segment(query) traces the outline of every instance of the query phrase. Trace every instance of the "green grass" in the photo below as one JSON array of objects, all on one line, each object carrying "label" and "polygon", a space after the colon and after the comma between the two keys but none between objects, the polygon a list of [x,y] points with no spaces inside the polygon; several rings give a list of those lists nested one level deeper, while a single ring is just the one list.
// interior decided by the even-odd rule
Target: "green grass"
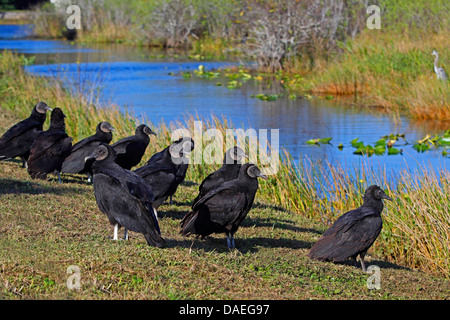
[{"label": "green grass", "polygon": [[[131,232],[129,241],[111,241],[113,228],[97,207],[92,186],[75,176],[65,176],[62,186],[54,179],[47,181],[32,181],[17,162],[2,162],[0,166],[0,208],[2,215],[0,230],[0,297],[4,299],[254,299],[449,299],[450,281],[383,261],[374,256],[368,256],[368,263],[381,267],[381,290],[369,290],[365,284],[370,275],[350,265],[338,265],[308,260],[307,251],[325,229],[322,224],[285,210],[258,198],[249,215],[236,235],[237,250],[228,251],[224,235],[215,235],[203,241],[182,237],[179,233],[179,221],[189,209],[190,201],[195,197],[198,185],[190,181],[183,184],[175,196],[173,205],[164,204],[159,210],[161,231],[167,242],[167,249],[148,247],[142,235]],[[68,277],[67,268],[73,264],[80,268],[81,290],[69,290],[66,285]]]}]

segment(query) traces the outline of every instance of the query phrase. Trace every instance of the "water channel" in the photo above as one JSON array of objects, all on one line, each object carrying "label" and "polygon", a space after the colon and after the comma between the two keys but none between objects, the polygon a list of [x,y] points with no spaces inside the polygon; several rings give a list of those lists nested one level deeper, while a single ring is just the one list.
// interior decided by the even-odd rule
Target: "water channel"
[{"label": "water channel", "polygon": [[[274,101],[263,101],[251,96],[271,90],[256,81],[246,81],[241,88],[229,89],[225,85],[217,86],[218,80],[207,80],[193,76],[189,79],[182,78],[181,73],[195,70],[201,65],[210,70],[239,64],[234,61],[194,61],[184,57],[162,53],[154,50],[117,44],[103,45],[84,45],[63,40],[45,40],[32,38],[29,26],[0,25],[0,50],[7,49],[35,57],[33,64],[27,67],[27,71],[37,75],[62,78],[68,86],[75,81],[98,85],[99,102],[103,104],[114,103],[138,116],[143,114],[154,123],[182,120],[186,115],[197,115],[206,119],[214,115],[227,118],[236,128],[273,129],[279,129],[279,143],[281,148],[286,148],[296,161],[306,158],[312,161],[326,160],[347,167],[359,168],[363,164],[388,172],[399,172],[404,169],[415,170],[420,167],[432,167],[437,170],[443,169],[450,160],[442,155],[442,149],[433,149],[419,154],[411,145],[426,135],[442,134],[447,129],[432,122],[415,122],[404,116],[395,119],[388,114],[368,108],[355,107],[341,101],[319,98],[291,100],[287,95]],[[373,144],[382,137],[392,133],[403,133],[409,144],[399,141],[397,148],[404,151],[398,155],[375,155],[371,157],[356,155],[349,141],[357,138],[367,144]],[[307,144],[308,139],[331,137],[331,144],[318,146]],[[342,142],[343,150],[337,147]]]}]

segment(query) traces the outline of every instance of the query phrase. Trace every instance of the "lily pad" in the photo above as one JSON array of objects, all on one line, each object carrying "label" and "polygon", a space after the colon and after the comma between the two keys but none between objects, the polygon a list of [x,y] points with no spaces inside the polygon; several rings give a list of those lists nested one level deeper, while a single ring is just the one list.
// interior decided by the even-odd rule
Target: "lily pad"
[{"label": "lily pad", "polygon": [[450,137],[442,137],[438,139],[438,145],[441,146],[450,146]]},{"label": "lily pad", "polygon": [[418,143],[414,145],[413,144],[413,148],[419,152],[421,153],[426,151],[430,149],[430,145],[426,143]]},{"label": "lily pad", "polygon": [[400,150],[396,148],[390,147],[392,148],[388,148],[388,155],[393,155],[402,154],[403,150]]},{"label": "lily pad", "polygon": [[356,138],[350,141],[350,142],[352,146],[352,147],[357,148],[361,148],[359,147],[364,146],[364,143],[361,141],[359,141],[359,138]]},{"label": "lily pad", "polygon": [[233,89],[240,88],[242,85],[242,83],[236,80],[232,80],[228,82],[227,87],[229,89]]},{"label": "lily pad", "polygon": [[189,72],[183,72],[182,74],[183,78],[188,79],[190,79],[192,76],[193,75]]},{"label": "lily pad", "polygon": [[323,144],[329,144],[332,139],[331,137],[329,137],[325,138],[311,139],[305,142],[308,144],[314,144],[318,145]]},{"label": "lily pad", "polygon": [[374,148],[374,153],[377,155],[382,155],[384,154],[386,150],[386,146],[382,145],[376,145]]},{"label": "lily pad", "polygon": [[387,143],[385,139],[381,138],[383,139],[378,140],[375,144],[375,146],[381,146],[386,147]]},{"label": "lily pad", "polygon": [[366,145],[368,146],[361,145],[361,146],[357,148],[357,150],[352,153],[354,154],[363,155],[372,156],[375,151],[375,149],[370,145]]},{"label": "lily pad", "polygon": [[263,101],[275,101],[280,97],[283,95],[273,94],[270,95],[266,94],[255,94],[257,95],[253,95],[250,97],[254,97],[259,99]]},{"label": "lily pad", "polygon": [[331,137],[326,137],[328,138],[323,138],[319,139],[319,142],[323,144],[329,144],[332,139]]}]

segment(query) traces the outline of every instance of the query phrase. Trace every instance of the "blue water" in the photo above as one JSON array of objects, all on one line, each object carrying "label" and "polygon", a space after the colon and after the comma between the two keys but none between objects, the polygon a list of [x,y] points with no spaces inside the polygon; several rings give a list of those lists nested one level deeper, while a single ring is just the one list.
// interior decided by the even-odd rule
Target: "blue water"
[{"label": "blue water", "polygon": [[[450,125],[437,125],[432,122],[413,122],[405,116],[394,121],[390,116],[371,109],[354,107],[342,102],[316,98],[291,100],[286,97],[269,102],[250,97],[253,94],[279,92],[273,88],[268,88],[253,81],[249,81],[237,90],[215,85],[219,81],[226,84],[226,79],[207,80],[195,77],[184,79],[180,72],[192,71],[202,64],[207,69],[223,68],[238,63],[234,62],[196,61],[170,57],[160,57],[154,51],[118,45],[89,46],[71,43],[67,41],[51,41],[20,37],[22,27],[0,25],[0,49],[8,49],[35,57],[35,64],[27,67],[28,72],[38,75],[61,78],[69,88],[77,82],[82,90],[92,94],[92,87],[100,87],[98,98],[100,104],[114,103],[138,116],[144,115],[154,123],[182,120],[188,113],[209,119],[213,115],[229,119],[235,127],[261,129],[280,129],[279,146],[286,148],[296,160],[307,158],[313,161],[326,160],[334,164],[338,163],[347,168],[360,168],[362,164],[371,166],[376,170],[386,170],[389,174],[399,172],[404,169],[415,170],[420,164],[438,170],[445,167],[449,160],[441,155],[442,150],[432,150],[420,154],[412,148],[411,144],[427,135],[442,134]],[[383,136],[391,133],[403,133],[410,144],[399,143],[398,148],[403,150],[403,155],[366,157],[352,154],[354,150],[350,145],[350,141],[357,137],[363,142],[373,144]],[[308,139],[332,137],[331,145],[316,146],[305,143]],[[341,152],[337,147],[340,142],[345,146]]]},{"label": "blue water", "polygon": [[32,35],[33,33],[33,26],[29,25],[1,25],[0,30],[0,39],[17,39],[26,38]]}]

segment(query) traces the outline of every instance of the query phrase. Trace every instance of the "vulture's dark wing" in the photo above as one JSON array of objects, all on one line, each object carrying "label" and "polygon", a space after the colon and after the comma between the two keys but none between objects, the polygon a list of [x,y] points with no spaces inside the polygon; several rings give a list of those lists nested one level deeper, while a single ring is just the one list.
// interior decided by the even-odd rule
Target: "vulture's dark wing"
[{"label": "vulture's dark wing", "polygon": [[237,187],[236,189],[235,181],[231,180],[231,181],[226,182],[214,188],[213,188],[201,197],[197,202],[193,204],[192,208],[194,211],[198,209],[200,205],[204,203],[212,197],[218,193],[223,192],[221,191],[227,190],[231,191],[238,192]]},{"label": "vulture's dark wing", "polygon": [[94,184],[96,200],[100,210],[110,218],[112,218],[125,228],[140,233],[153,235],[156,240],[160,232],[159,225],[151,205],[153,198],[153,194],[145,182],[139,180],[134,177],[117,176],[111,175],[108,173],[102,172],[94,175]]},{"label": "vulture's dark wing", "polygon": [[134,171],[137,174],[143,178],[147,184],[151,186],[155,199],[159,199],[169,194],[175,186],[174,185],[176,177],[173,168],[167,165],[149,164],[151,165],[146,165]]},{"label": "vulture's dark wing", "polygon": [[222,171],[220,169],[216,171],[209,174],[202,182],[199,187],[199,191],[204,194],[205,194],[212,189],[223,183]]},{"label": "vulture's dark wing", "polygon": [[14,125],[9,129],[4,134],[0,139],[0,143],[5,143],[9,142],[13,139],[21,135],[25,132],[34,128],[40,129],[41,132],[42,128],[42,123],[38,121],[30,119],[26,119]]},{"label": "vulture's dark wing", "polygon": [[133,145],[137,143],[137,137],[135,136],[131,136],[121,139],[113,144],[111,146],[117,154],[122,153],[126,153],[130,151],[128,149],[130,145]]},{"label": "vulture's dark wing", "polygon": [[12,158],[18,155],[22,155],[28,153],[32,144],[37,136],[42,130],[42,123],[31,119],[26,119],[11,127],[0,139],[0,156],[7,158]]},{"label": "vulture's dark wing", "polygon": [[248,211],[244,209],[247,205],[247,201],[245,193],[240,192],[236,193],[229,189],[221,189],[199,203],[195,211],[190,212],[185,215],[181,221],[181,234],[187,235],[194,234],[205,236],[215,233],[228,232],[235,232]]},{"label": "vulture's dark wing", "polygon": [[78,151],[80,149],[88,147],[91,151],[93,142],[96,146],[105,141],[101,141],[96,135],[93,135],[79,141],[75,144],[74,144],[72,148],[72,152]]},{"label": "vulture's dark wing", "polygon": [[213,189],[225,182],[237,178],[240,170],[240,165],[225,166],[225,165],[217,170],[209,174],[202,182],[199,187],[199,192],[198,196],[194,199],[192,207],[196,202],[198,202],[200,198]]},{"label": "vulture's dark wing", "polygon": [[31,147],[30,161],[31,160],[38,158],[45,154],[49,156],[61,154],[63,151],[67,151],[68,145],[71,145],[72,138],[70,138],[65,132],[61,132],[41,132]]},{"label": "vulture's dark wing", "polygon": [[[73,146],[71,152],[67,157],[64,162],[62,166],[62,172],[69,173],[79,173],[85,170],[86,167],[85,158],[91,154],[102,142],[93,138],[89,141],[83,142],[83,141],[87,139],[84,139]],[[81,142],[84,144],[78,144]]]},{"label": "vulture's dark wing", "polygon": [[248,201],[247,196],[245,192],[238,191],[231,189],[221,189],[216,191],[213,196],[209,197],[206,201],[202,201],[203,205],[207,207],[213,221],[225,227],[229,225],[232,225],[241,220],[242,220],[242,215],[247,207]]},{"label": "vulture's dark wing", "polygon": [[342,261],[359,253],[368,249],[373,243],[380,233],[382,226],[382,220],[380,214],[371,208],[362,206],[360,208],[350,211],[339,217],[331,227],[327,229],[312,248],[310,252],[310,257],[321,260],[336,261]]},{"label": "vulture's dark wing", "polygon": [[164,149],[163,150],[152,155],[152,157],[148,160],[146,164],[152,164],[158,162],[162,160],[166,151],[166,150],[168,147]]}]

